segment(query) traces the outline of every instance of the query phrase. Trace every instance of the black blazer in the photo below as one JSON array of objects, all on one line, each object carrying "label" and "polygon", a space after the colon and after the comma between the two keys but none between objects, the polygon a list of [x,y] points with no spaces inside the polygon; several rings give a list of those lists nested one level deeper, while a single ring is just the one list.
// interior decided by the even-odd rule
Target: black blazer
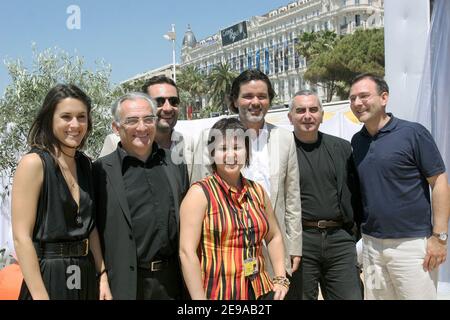
[{"label": "black blazer", "polygon": [[354,164],[351,144],[347,141],[338,137],[319,132],[322,137],[322,141],[333,162],[335,167],[338,191],[339,207],[343,216],[344,228],[353,232],[357,240],[360,236],[359,227],[361,222],[362,208],[359,184],[356,168]]},{"label": "black blazer", "polygon": [[[120,161],[119,152],[115,151],[110,154],[97,160],[93,165],[93,171],[95,191],[96,213],[96,221],[108,276],[111,291],[114,299],[136,299],[137,285],[137,250],[131,227],[131,217],[125,193]],[[177,222],[179,226],[179,207],[184,196],[188,189],[189,185],[187,169],[185,164],[175,165],[171,160],[170,151],[165,149],[165,161],[163,165],[167,179],[171,186],[174,197]]]}]

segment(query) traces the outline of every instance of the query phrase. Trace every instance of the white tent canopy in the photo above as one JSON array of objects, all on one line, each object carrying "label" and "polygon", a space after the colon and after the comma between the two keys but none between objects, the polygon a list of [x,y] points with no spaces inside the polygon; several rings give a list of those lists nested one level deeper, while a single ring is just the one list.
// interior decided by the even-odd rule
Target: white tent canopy
[{"label": "white tent canopy", "polygon": [[[386,62],[386,77],[391,90],[388,108],[397,116],[409,120],[419,122],[431,131],[444,160],[448,173],[450,166],[450,110],[449,106],[450,96],[449,84],[450,80],[450,25],[449,21],[450,13],[450,0],[435,0],[430,24],[430,2],[425,0],[385,0],[385,40]],[[450,294],[450,258],[440,267],[438,291],[441,293]]]}]

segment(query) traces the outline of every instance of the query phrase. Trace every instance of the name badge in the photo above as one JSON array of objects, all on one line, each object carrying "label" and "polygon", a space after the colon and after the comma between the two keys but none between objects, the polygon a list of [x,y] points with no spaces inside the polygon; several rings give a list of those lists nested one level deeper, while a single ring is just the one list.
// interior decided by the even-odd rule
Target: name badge
[{"label": "name badge", "polygon": [[254,257],[252,258],[251,258],[244,260],[244,273],[245,277],[248,277],[256,274],[259,272],[258,263],[257,259]]}]

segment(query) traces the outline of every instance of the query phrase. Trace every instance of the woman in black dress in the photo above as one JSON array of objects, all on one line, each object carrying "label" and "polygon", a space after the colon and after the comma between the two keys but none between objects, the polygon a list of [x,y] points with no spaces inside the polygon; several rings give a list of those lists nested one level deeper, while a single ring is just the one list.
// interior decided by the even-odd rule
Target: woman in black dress
[{"label": "woman in black dress", "polygon": [[82,148],[92,127],[91,114],[91,102],[84,92],[74,85],[57,85],[49,91],[28,135],[28,142],[32,150],[22,158],[18,165],[14,179],[12,195],[12,214],[13,232],[15,247],[24,278],[19,299],[112,299],[94,218],[93,188],[90,159],[77,149]]}]

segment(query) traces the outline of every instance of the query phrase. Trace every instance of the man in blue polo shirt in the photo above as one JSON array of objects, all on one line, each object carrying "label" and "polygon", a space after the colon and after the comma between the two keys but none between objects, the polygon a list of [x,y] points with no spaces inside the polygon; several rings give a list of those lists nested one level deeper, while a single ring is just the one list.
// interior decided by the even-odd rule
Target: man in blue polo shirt
[{"label": "man in blue polo shirt", "polygon": [[[367,299],[436,299],[438,266],[445,261],[447,253],[448,221],[450,210],[450,194],[443,160],[431,135],[422,125],[396,118],[385,110],[389,96],[389,87],[383,79],[371,74],[363,74],[356,77],[352,82],[350,93],[350,106],[355,115],[365,126],[353,137],[354,159],[360,180],[363,206],[363,217],[361,227],[363,235],[363,260],[365,284],[365,295]],[[432,191],[432,200],[430,200],[430,186]]]}]

